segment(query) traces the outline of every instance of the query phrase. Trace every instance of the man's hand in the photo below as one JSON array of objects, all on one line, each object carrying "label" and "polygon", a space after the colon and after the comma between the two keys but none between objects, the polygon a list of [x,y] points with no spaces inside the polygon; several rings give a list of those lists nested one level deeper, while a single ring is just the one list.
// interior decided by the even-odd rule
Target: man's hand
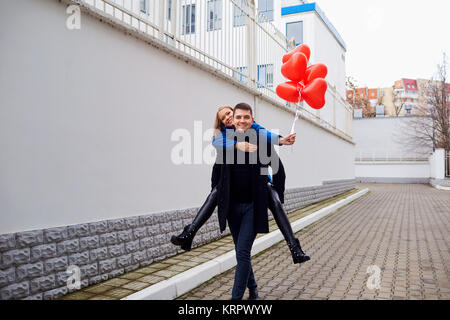
[{"label": "man's hand", "polygon": [[279,139],[279,144],[282,145],[293,145],[295,142],[296,137],[296,133],[294,133],[282,138]]},{"label": "man's hand", "polygon": [[257,150],[257,146],[249,143],[247,142],[237,142],[234,147],[244,152],[255,152]]}]

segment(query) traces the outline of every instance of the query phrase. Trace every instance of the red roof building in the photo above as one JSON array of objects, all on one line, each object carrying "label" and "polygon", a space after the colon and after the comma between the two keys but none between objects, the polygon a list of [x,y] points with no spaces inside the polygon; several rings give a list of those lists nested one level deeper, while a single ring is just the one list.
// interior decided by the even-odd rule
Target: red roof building
[{"label": "red roof building", "polygon": [[418,91],[417,82],[416,80],[412,79],[406,79],[404,78],[402,79],[403,87],[406,91]]}]

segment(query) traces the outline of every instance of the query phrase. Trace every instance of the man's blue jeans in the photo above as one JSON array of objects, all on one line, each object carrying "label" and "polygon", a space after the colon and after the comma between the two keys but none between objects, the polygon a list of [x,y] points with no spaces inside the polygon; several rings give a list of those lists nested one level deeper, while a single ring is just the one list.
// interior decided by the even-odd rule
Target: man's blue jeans
[{"label": "man's blue jeans", "polygon": [[254,229],[254,222],[253,203],[232,203],[231,206],[229,216],[227,217],[229,226],[235,246],[237,263],[235,274],[234,287],[233,285],[232,296],[232,300],[242,300],[246,287],[250,289],[258,287],[257,286],[251,264],[251,249],[256,236]]}]

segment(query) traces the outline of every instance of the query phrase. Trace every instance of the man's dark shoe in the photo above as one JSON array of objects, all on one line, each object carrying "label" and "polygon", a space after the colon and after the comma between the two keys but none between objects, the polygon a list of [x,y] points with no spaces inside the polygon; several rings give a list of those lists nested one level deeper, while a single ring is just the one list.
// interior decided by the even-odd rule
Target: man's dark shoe
[{"label": "man's dark shoe", "polygon": [[296,238],[293,244],[292,243],[288,244],[289,248],[291,252],[294,264],[306,262],[307,261],[311,258],[302,251],[298,238],[297,240]]},{"label": "man's dark shoe", "polygon": [[254,289],[249,289],[249,295],[248,300],[259,300],[259,296],[258,293],[257,288],[252,288]]},{"label": "man's dark shoe", "polygon": [[191,249],[193,239],[195,235],[195,233],[191,225],[189,225],[185,227],[183,231],[180,235],[176,236],[175,235],[171,237],[171,242],[175,245],[181,246],[182,249],[186,251],[190,251]]}]

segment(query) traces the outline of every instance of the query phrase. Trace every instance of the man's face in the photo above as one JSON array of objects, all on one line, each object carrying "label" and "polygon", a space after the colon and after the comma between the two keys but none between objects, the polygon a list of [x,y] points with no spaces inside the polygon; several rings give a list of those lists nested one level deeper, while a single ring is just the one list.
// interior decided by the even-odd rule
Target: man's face
[{"label": "man's face", "polygon": [[234,113],[234,124],[237,130],[240,130],[245,131],[249,129],[253,123],[254,120],[251,113],[248,110],[236,109]]}]

